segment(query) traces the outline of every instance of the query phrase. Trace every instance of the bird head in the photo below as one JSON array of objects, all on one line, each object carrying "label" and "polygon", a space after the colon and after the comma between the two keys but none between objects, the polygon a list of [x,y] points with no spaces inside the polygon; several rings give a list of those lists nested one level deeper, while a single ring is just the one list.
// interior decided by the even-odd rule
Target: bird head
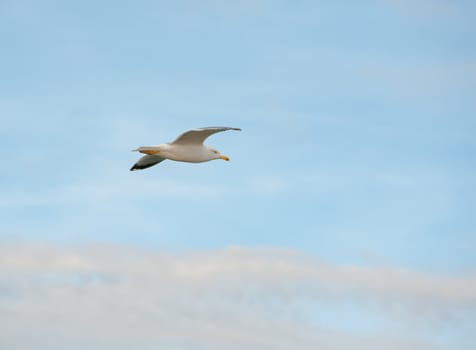
[{"label": "bird head", "polygon": [[213,148],[209,147],[208,147],[211,153],[212,153],[213,159],[221,159],[227,161],[231,160],[227,156],[220,154],[220,152],[219,151]]}]

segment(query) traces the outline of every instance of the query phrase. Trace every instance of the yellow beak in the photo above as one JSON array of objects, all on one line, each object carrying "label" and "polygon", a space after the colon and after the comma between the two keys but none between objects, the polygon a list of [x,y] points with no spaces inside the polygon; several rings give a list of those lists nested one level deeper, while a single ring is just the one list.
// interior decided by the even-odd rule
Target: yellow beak
[{"label": "yellow beak", "polygon": [[226,156],[222,155],[221,155],[220,154],[220,159],[227,161],[231,160]]}]

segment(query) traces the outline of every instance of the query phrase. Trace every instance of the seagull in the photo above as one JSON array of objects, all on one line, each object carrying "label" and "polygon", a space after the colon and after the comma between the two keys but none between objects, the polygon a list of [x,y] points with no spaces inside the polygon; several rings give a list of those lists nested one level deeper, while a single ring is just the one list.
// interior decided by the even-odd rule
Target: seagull
[{"label": "seagull", "polygon": [[165,143],[154,146],[145,146],[132,150],[145,154],[131,167],[130,171],[140,170],[148,168],[157,164],[167,159],[183,162],[199,163],[217,159],[221,159],[227,161],[231,160],[227,156],[220,154],[220,152],[213,148],[203,144],[204,140],[211,135],[220,132],[231,130],[242,131],[238,128],[228,127],[205,127],[190,130],[183,133],[176,138],[173,142]]}]

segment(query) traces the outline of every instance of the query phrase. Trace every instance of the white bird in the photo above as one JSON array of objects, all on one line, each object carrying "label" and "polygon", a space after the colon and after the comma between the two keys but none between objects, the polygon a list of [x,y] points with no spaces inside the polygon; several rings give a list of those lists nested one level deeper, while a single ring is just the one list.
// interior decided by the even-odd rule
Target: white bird
[{"label": "white bird", "polygon": [[221,159],[229,161],[228,157],[221,154],[215,149],[203,144],[204,140],[212,134],[229,130],[235,130],[242,131],[238,128],[226,127],[206,127],[204,128],[199,128],[187,131],[178,136],[173,142],[160,144],[155,146],[145,146],[132,150],[146,154],[133,165],[130,170],[132,171],[145,169],[161,162],[166,159],[177,161],[197,163],[204,162],[216,159]]}]

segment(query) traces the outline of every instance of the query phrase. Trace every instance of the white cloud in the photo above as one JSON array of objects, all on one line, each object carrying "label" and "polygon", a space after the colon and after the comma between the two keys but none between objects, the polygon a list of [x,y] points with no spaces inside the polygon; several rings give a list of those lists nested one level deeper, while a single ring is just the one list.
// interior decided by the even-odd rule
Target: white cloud
[{"label": "white cloud", "polygon": [[[382,267],[335,266],[291,250],[234,247],[221,250],[168,254],[162,252],[106,245],[69,248],[44,245],[1,245],[0,252],[0,327],[3,333],[0,343],[1,348],[30,349],[57,349],[61,348],[116,349],[128,348],[213,349],[357,349],[436,349],[429,339],[412,334],[400,334],[384,329],[372,333],[346,332],[333,328],[331,324],[320,324],[309,310],[319,310],[319,305],[337,305],[349,301],[358,305],[372,304],[385,311],[389,319],[395,317],[388,306],[406,309],[408,314],[415,312],[421,320],[415,322],[417,330],[437,314],[457,313],[461,308],[474,314],[476,307],[476,276],[439,276],[413,271]],[[420,310],[428,313],[422,317]]]}]

